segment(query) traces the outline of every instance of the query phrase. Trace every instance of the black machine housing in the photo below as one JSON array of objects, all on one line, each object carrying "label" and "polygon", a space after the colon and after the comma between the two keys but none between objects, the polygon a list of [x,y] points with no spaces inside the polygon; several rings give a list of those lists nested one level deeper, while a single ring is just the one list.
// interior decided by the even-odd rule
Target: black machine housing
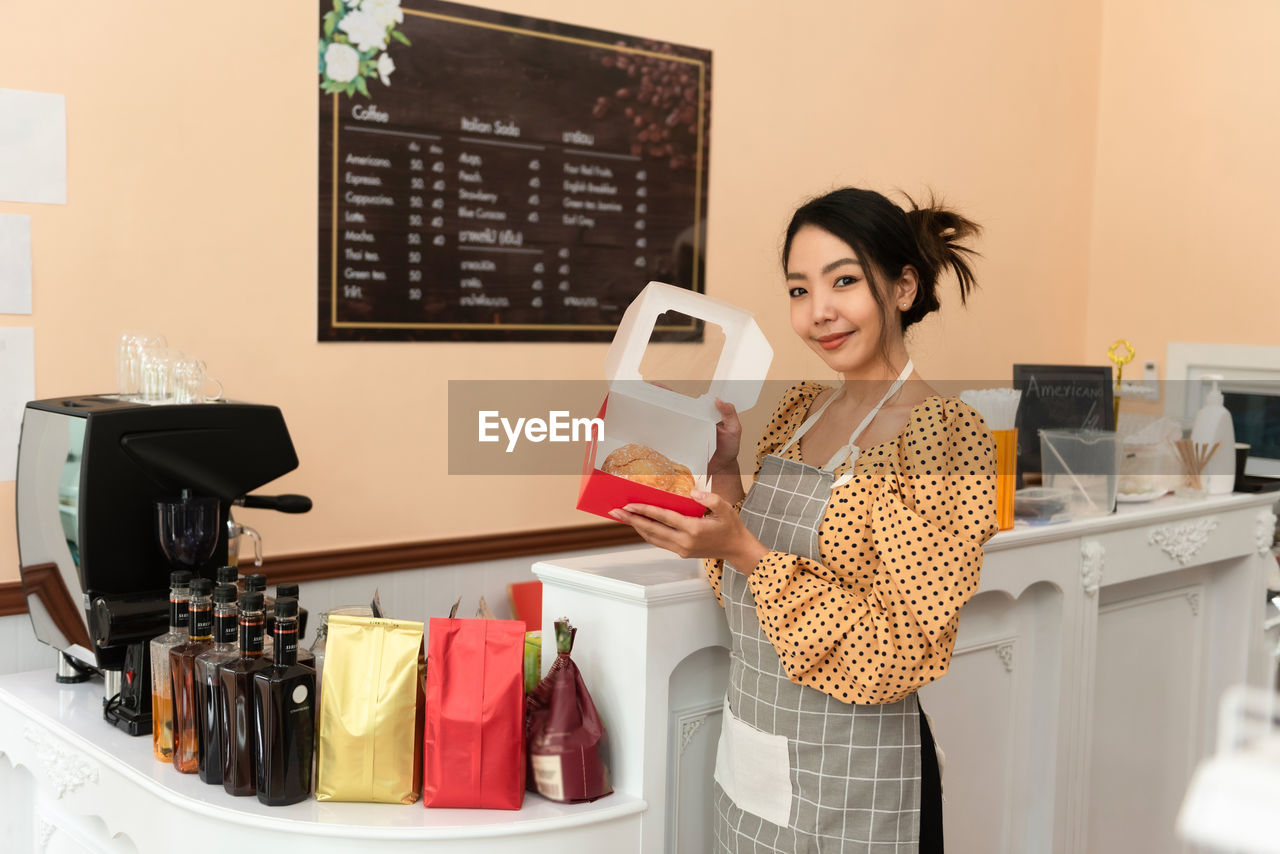
[{"label": "black machine housing", "polygon": [[[274,406],[234,402],[181,405],[147,405],[108,394],[30,401],[24,412],[17,470],[17,512],[20,571],[36,637],[86,665],[103,670],[125,670],[129,645],[143,643],[167,630],[169,565],[158,543],[155,500],[178,497],[182,491],[220,499],[220,537],[213,555],[196,573],[209,577],[227,560],[226,525],[233,502],[297,467],[298,460],[280,410]],[[130,686],[140,674],[126,673]]]}]

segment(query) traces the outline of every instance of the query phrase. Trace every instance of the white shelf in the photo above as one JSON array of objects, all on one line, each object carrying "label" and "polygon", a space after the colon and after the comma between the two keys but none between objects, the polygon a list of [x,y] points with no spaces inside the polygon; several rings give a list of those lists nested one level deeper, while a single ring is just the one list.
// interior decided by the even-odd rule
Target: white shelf
[{"label": "white shelf", "polygon": [[[589,804],[559,804],[528,792],[522,810],[425,809],[421,802],[409,805],[325,802],[310,799],[290,806],[270,807],[251,797],[232,797],[219,785],[207,785],[194,774],[182,774],[153,758],[150,736],[132,737],[103,721],[101,705],[102,687],[98,679],[78,685],[57,685],[51,669],[0,676],[0,753],[49,783],[59,801],[70,791],[78,795],[93,793],[92,814],[102,819],[115,836],[122,832],[147,851],[138,822],[160,810],[188,822],[200,819],[231,833],[262,840],[261,834],[285,834],[304,847],[314,847],[319,839],[337,844],[339,851],[344,843],[452,841],[443,848],[452,852],[461,840],[484,840],[528,851],[527,836],[552,843],[564,833],[619,822],[636,825],[646,806],[642,799],[619,791]],[[298,835],[313,837],[312,841],[297,841]]]}]

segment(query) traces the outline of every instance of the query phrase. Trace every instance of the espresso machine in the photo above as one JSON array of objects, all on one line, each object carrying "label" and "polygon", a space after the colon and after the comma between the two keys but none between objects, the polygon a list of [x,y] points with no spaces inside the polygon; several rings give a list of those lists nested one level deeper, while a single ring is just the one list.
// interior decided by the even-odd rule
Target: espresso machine
[{"label": "espresso machine", "polygon": [[[57,681],[82,681],[98,670],[104,677],[104,716],[134,736],[150,732],[151,698],[147,642],[168,629],[168,577],[173,566],[162,551],[157,528],[157,502],[188,495],[217,499],[217,529],[225,533],[233,503],[300,513],[312,506],[305,496],[261,496],[248,493],[298,467],[298,460],[280,410],[273,406],[234,402],[154,406],[109,394],[29,401],[23,415],[17,470],[17,518],[20,571],[29,614],[37,638],[60,651]],[[227,560],[226,536],[218,536],[216,546],[191,571],[210,579]]]}]

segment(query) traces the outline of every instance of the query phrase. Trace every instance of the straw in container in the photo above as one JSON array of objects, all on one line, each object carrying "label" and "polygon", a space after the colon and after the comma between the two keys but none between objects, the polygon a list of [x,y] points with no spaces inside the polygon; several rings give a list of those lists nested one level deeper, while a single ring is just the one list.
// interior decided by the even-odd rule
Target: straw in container
[{"label": "straw in container", "polygon": [[1016,487],[1016,456],[1017,440],[1016,417],[1022,391],[1011,387],[961,391],[960,399],[973,408],[984,418],[996,441],[997,485],[997,516],[1000,530],[1012,529],[1014,522],[1014,495]]}]

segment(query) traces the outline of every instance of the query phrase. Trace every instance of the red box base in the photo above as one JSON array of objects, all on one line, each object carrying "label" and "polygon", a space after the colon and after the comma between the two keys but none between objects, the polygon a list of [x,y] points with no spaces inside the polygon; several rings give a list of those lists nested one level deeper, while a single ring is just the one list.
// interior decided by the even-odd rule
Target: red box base
[{"label": "red box base", "polygon": [[[674,511],[686,516],[699,517],[706,513],[705,506],[691,498],[679,495],[618,476],[606,473],[596,468],[597,440],[593,438],[586,452],[577,505],[578,509],[604,517],[614,521],[609,512],[632,503],[651,505]],[[597,417],[603,419],[607,408],[607,396],[600,409]]]}]

